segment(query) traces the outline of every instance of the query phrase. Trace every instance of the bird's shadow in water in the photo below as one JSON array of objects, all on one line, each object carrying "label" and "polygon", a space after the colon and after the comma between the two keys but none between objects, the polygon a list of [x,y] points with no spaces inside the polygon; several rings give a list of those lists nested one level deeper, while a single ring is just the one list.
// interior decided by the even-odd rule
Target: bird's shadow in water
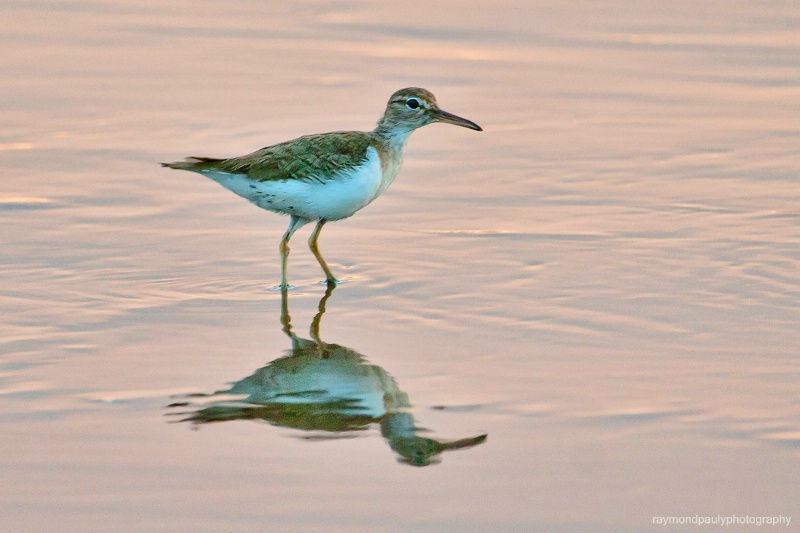
[{"label": "bird's shadow in water", "polygon": [[381,367],[368,363],[363,355],[350,348],[322,341],[319,332],[321,320],[335,285],[331,283],[319,303],[318,311],[310,326],[310,339],[301,338],[293,332],[288,307],[288,292],[282,289],[281,323],[292,344],[286,355],[274,360],[226,389],[209,394],[190,395],[169,405],[167,414],[177,422],[189,422],[196,428],[203,424],[236,420],[259,420],[274,425],[303,431],[305,439],[314,440],[351,437],[377,423],[383,437],[398,456],[399,462],[417,466],[426,466],[438,463],[442,452],[472,447],[486,441],[487,434],[454,440],[441,440],[426,436],[427,430],[418,427],[412,414],[408,395],[400,390],[396,381]]}]

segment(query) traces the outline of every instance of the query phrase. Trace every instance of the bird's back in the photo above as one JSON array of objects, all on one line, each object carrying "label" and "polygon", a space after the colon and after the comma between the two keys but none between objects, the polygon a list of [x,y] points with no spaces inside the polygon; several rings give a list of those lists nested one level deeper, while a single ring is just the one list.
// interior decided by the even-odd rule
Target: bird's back
[{"label": "bird's back", "polygon": [[294,180],[323,182],[334,178],[338,173],[345,172],[364,162],[367,157],[367,149],[376,142],[371,133],[363,132],[334,132],[304,136],[296,139],[265,147],[243,156],[228,158],[191,157],[182,162],[163,164],[167,167],[198,172],[220,172],[245,175],[255,181]]}]

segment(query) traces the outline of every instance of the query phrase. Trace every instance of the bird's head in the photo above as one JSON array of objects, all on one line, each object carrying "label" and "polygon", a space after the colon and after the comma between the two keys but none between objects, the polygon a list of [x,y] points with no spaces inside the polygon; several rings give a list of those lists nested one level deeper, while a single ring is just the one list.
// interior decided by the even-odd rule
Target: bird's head
[{"label": "bird's head", "polygon": [[398,90],[389,99],[385,113],[378,123],[378,130],[409,132],[426,125],[436,122],[446,123],[464,127],[482,132],[482,128],[473,122],[440,109],[433,94],[429,91],[422,88],[411,87]]}]

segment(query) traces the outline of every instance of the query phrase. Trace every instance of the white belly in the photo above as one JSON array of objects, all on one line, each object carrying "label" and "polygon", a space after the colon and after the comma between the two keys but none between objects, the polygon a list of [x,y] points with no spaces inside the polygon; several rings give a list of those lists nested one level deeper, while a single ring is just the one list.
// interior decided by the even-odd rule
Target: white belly
[{"label": "white belly", "polygon": [[306,180],[283,180],[255,181],[245,175],[203,171],[202,174],[212,179],[233,192],[249,200],[260,207],[272,211],[291,215],[308,220],[324,219],[332,221],[349,217],[375,199],[389,184],[382,184],[382,175],[379,155],[375,149],[370,147],[367,152],[368,156],[364,163],[352,171],[339,173],[332,179]]}]

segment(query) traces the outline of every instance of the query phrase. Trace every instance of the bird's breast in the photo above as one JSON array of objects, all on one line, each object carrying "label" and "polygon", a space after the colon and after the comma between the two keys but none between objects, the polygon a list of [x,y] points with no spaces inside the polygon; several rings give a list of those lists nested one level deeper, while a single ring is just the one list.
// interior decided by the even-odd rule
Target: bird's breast
[{"label": "bird's breast", "polygon": [[403,162],[403,148],[401,145],[398,149],[392,149],[384,151],[380,153],[381,169],[382,174],[380,186],[376,197],[385,191],[394,180],[399,172]]}]

